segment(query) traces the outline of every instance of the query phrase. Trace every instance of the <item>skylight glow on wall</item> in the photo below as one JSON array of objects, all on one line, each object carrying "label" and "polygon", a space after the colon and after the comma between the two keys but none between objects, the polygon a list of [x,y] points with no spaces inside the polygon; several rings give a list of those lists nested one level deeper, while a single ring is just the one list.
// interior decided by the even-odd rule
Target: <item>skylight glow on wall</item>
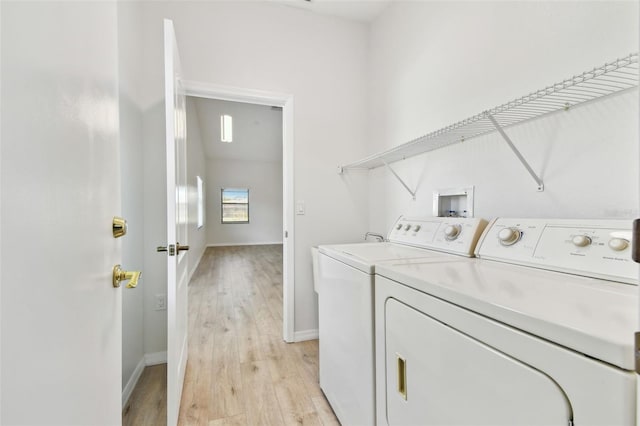
[{"label": "skylight glow on wall", "polygon": [[233,138],[232,117],[229,115],[221,115],[221,142],[231,143]]}]

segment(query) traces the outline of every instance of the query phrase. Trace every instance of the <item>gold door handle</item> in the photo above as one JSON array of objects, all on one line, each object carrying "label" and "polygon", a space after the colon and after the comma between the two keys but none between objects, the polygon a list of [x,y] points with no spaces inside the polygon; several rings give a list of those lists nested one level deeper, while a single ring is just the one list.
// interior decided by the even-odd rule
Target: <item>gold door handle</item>
[{"label": "gold door handle", "polygon": [[407,377],[406,364],[406,360],[396,353],[397,357],[397,390],[401,397],[405,400],[407,400]]},{"label": "gold door handle", "polygon": [[176,245],[177,252],[179,253],[181,251],[187,251],[189,250],[189,246],[187,245],[183,245],[181,246],[179,242]]},{"label": "gold door handle", "polygon": [[120,287],[122,281],[130,280],[128,284],[127,283],[127,288],[135,288],[142,273],[139,271],[125,271],[121,269],[121,265],[115,265],[113,269],[113,286],[117,288]]},{"label": "gold door handle", "polygon": [[157,252],[166,252],[168,251],[168,247],[166,246],[158,246],[156,249]]}]

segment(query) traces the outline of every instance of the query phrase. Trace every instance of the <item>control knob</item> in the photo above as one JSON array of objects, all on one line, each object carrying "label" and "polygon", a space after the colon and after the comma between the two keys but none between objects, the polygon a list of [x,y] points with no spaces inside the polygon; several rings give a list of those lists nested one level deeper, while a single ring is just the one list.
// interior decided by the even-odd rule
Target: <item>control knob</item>
[{"label": "control knob", "polygon": [[499,243],[505,246],[510,246],[514,244],[519,241],[522,235],[521,231],[516,228],[503,228],[498,234]]},{"label": "control knob", "polygon": [[455,240],[460,234],[461,230],[461,226],[459,225],[449,225],[445,228],[444,232],[446,240],[451,241]]},{"label": "control knob", "polygon": [[400,223],[399,222],[396,226],[396,230],[400,230],[401,229],[403,225]]},{"label": "control knob", "polygon": [[405,231],[409,231],[410,230],[412,225],[408,224],[406,224],[404,228]]},{"label": "control knob", "polygon": [[612,250],[617,251],[621,251],[627,248],[629,244],[629,241],[625,239],[621,238],[613,238],[609,240],[608,245]]},{"label": "control knob", "polygon": [[572,243],[577,247],[585,247],[591,245],[592,241],[591,238],[585,235],[577,235],[572,238]]},{"label": "control knob", "polygon": [[421,225],[415,225],[414,228],[414,232],[418,232],[421,228]]}]

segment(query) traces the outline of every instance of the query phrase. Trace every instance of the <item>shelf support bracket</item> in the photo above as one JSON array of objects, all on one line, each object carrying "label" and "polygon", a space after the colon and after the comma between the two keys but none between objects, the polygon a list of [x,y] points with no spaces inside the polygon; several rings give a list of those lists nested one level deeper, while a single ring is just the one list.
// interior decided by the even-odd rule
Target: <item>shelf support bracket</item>
[{"label": "shelf support bracket", "polygon": [[403,180],[393,169],[386,161],[382,160],[387,169],[392,173],[395,177],[411,195],[414,202],[416,198],[416,194],[414,190],[413,192],[409,187]]},{"label": "shelf support bracket", "polygon": [[500,124],[496,120],[493,115],[487,112],[486,115],[491,122],[502,137],[528,172],[530,174],[537,184],[537,190],[540,192],[544,191],[544,184],[541,178],[538,177],[538,176],[515,146]]}]

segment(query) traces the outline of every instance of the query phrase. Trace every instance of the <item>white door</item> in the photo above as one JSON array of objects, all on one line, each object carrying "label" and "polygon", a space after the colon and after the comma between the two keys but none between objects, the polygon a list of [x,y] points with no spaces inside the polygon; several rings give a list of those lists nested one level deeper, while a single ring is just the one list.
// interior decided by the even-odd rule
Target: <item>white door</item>
[{"label": "white door", "polygon": [[121,348],[122,336],[121,289],[112,286],[112,267],[120,262],[120,241],[113,238],[111,228],[112,217],[120,213],[117,23],[117,6],[115,2],[2,2],[1,30],[2,43],[1,58],[2,116],[0,164],[1,170],[1,322],[1,423],[7,425],[112,425],[121,423]]},{"label": "white door", "polygon": [[187,244],[188,204],[186,174],[186,102],[174,29],[172,21],[165,19],[164,24],[166,143],[167,175],[167,242],[168,246],[167,259],[168,282],[167,301],[168,320],[167,407],[167,421],[169,426],[177,424],[187,359],[187,287],[188,283]]}]

